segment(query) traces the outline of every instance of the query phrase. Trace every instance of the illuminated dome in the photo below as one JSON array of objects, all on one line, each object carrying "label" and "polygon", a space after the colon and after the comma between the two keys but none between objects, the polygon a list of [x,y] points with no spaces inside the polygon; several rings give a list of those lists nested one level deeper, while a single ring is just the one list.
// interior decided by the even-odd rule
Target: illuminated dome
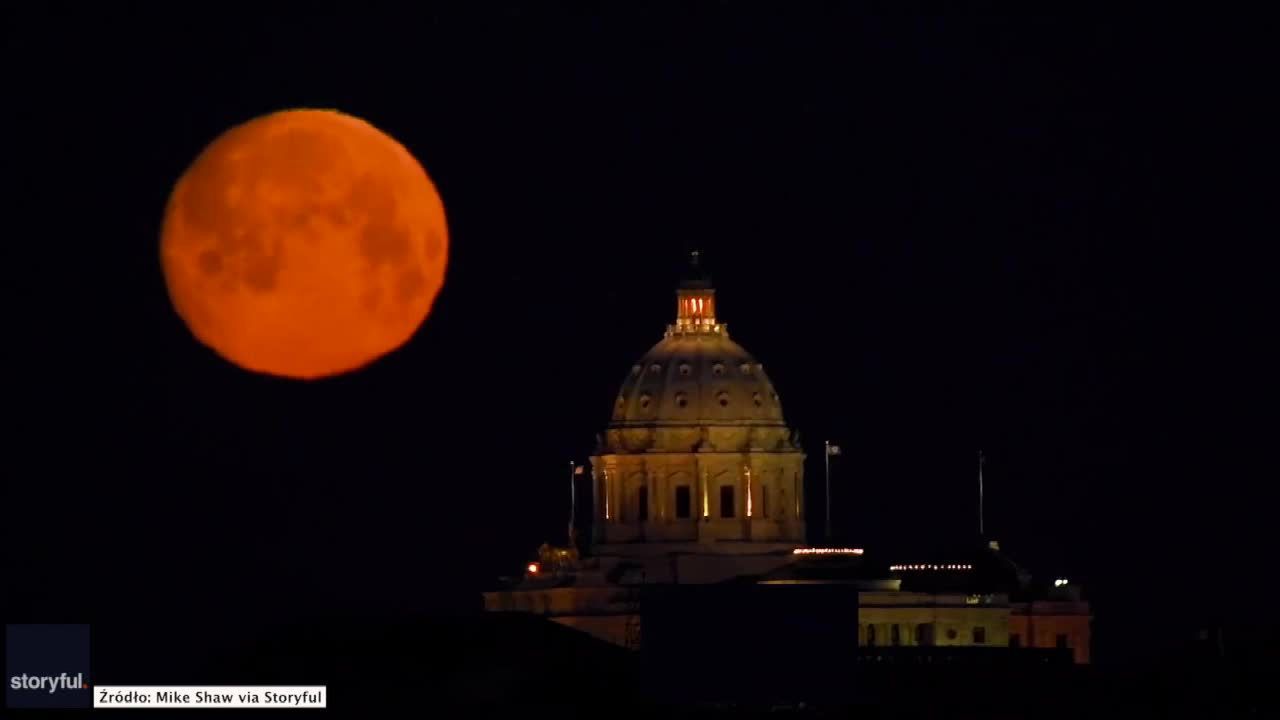
[{"label": "illuminated dome", "polygon": [[636,363],[623,383],[615,402],[610,428],[645,426],[761,425],[783,427],[784,421],[778,397],[761,364],[728,336],[723,326],[706,332],[670,332]]},{"label": "illuminated dome", "polygon": [[715,317],[715,293],[708,278],[698,270],[696,253],[691,273],[677,291],[677,318],[662,338],[631,367],[615,399],[604,448],[612,452],[632,452],[656,450],[682,452],[713,448],[728,451],[752,448],[771,450],[793,448],[793,439],[785,425],[780,400],[761,363],[729,337],[728,328]]}]

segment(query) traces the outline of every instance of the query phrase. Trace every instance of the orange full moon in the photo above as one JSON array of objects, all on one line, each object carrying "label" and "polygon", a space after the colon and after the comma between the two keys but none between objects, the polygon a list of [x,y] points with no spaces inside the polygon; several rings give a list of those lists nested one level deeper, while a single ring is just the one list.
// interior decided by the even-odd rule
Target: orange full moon
[{"label": "orange full moon", "polygon": [[333,110],[288,110],[260,117],[226,131],[209,145],[178,180],[168,201],[161,236],[161,260],[168,291],[175,309],[198,340],[241,368],[268,374],[307,379],[331,376],[361,367],[406,343],[427,316],[444,280],[448,240],[443,204],[426,171],[402,145],[365,121]]}]

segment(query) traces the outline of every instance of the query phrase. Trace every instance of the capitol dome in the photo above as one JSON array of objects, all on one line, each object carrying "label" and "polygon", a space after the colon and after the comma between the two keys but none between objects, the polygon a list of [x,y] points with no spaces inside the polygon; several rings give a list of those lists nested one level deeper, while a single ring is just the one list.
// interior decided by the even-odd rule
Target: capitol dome
[{"label": "capitol dome", "polygon": [[610,427],[660,426],[747,425],[780,426],[784,424],[779,398],[762,365],[743,348],[729,338],[722,325],[719,331],[695,333],[671,332],[648,351],[630,370],[615,401]]},{"label": "capitol dome", "polygon": [[729,337],[728,327],[715,316],[715,292],[708,277],[700,271],[695,253],[690,271],[677,290],[677,315],[675,323],[668,326],[663,338],[632,365],[615,399],[602,450],[613,452],[687,452],[715,449],[729,451],[796,449],[796,441],[785,425],[780,399],[762,364]]}]

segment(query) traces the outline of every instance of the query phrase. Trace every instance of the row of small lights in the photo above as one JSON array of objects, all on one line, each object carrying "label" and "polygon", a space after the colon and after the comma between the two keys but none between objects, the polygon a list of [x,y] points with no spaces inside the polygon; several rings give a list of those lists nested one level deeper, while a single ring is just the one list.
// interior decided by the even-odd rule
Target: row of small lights
[{"label": "row of small lights", "polygon": [[798,555],[862,555],[865,551],[861,548],[797,548],[793,550],[793,554]]},{"label": "row of small lights", "polygon": [[912,565],[893,565],[889,568],[891,572],[910,570],[972,570],[973,566],[969,564],[946,564],[942,565],[930,564],[914,564]]}]

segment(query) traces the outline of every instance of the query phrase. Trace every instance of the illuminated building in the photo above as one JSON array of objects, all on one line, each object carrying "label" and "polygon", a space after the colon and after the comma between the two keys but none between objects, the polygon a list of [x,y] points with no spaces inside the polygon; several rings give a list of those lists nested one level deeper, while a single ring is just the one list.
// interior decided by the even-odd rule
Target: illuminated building
[{"label": "illuminated building", "polygon": [[[777,566],[805,537],[803,490],[804,455],[794,433],[785,424],[780,399],[762,364],[730,338],[728,327],[716,317],[716,295],[708,278],[699,271],[695,253],[693,266],[676,293],[677,316],[660,340],[631,367],[615,399],[610,422],[591,460],[594,503],[593,552],[597,557],[641,564],[649,582],[677,581],[682,572],[706,581]],[[734,555],[734,562],[724,562],[723,555]]]},{"label": "illuminated building", "polygon": [[[805,548],[804,455],[797,434],[785,424],[779,398],[761,363],[730,339],[727,326],[716,316],[716,294],[694,255],[693,267],[677,291],[677,315],[662,339],[632,366],[614,400],[611,419],[591,458],[591,546],[583,559],[574,548],[542,548],[523,576],[504,589],[484,594],[488,610],[533,612],[624,646],[639,647],[644,588],[653,599],[648,616],[663,624],[679,616],[680,603],[704,603],[699,586],[744,593],[781,613],[793,608],[818,623],[806,637],[834,640],[866,652],[876,648],[931,648],[935,652],[1008,648],[1069,648],[1076,662],[1089,661],[1089,610],[1074,587],[1062,582],[1044,592],[993,543],[962,549],[958,556],[890,564],[859,548]],[[696,618],[709,633],[716,622],[737,623],[731,612]],[[824,620],[812,610],[819,605],[832,615]],[[684,630],[662,631],[665,637],[683,637]]]}]

